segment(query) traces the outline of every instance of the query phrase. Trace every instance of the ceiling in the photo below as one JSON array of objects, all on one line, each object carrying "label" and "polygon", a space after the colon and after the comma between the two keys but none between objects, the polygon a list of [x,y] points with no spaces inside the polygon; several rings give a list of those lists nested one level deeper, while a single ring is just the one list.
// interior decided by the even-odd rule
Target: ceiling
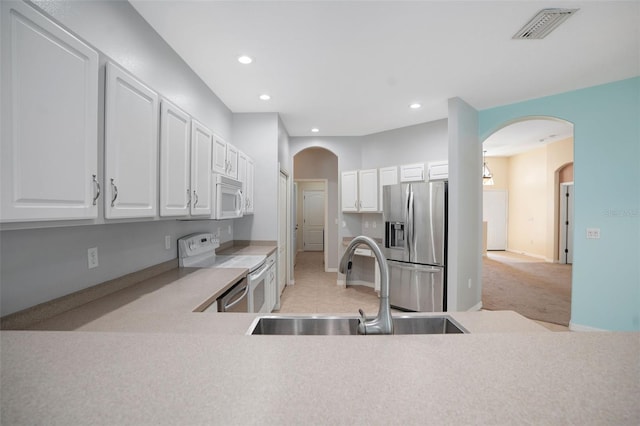
[{"label": "ceiling", "polygon": [[[279,112],[290,136],[309,136],[313,126],[324,136],[349,136],[364,135],[447,117],[447,99],[459,96],[478,110],[632,77],[640,74],[640,1],[628,1],[415,1],[176,1],[130,0],[136,9],[233,112]],[[581,9],[543,40],[512,40],[516,31],[544,7],[568,7]],[[241,55],[250,55],[255,61],[243,66],[236,59]],[[263,92],[272,96],[268,102],[258,99]],[[419,102],[422,108],[410,109],[409,104]]]},{"label": "ceiling", "polygon": [[573,124],[562,120],[548,119],[529,119],[514,123],[502,128],[491,135],[483,142],[483,149],[488,157],[508,157],[535,149],[551,143],[563,140],[573,136]]}]

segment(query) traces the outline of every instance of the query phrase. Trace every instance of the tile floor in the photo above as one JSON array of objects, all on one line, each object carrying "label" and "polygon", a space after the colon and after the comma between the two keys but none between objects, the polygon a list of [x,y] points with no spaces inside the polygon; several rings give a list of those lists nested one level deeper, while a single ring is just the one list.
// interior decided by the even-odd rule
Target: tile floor
[{"label": "tile floor", "polygon": [[[286,286],[281,296],[281,309],[275,312],[282,314],[291,313],[339,314],[358,315],[358,309],[362,309],[369,317],[374,315],[378,312],[379,298],[373,288],[358,285],[348,286],[347,288],[337,285],[337,272],[324,272],[323,257],[323,252],[298,252],[294,270],[295,282],[294,286]],[[535,321],[541,325],[553,331],[568,331],[567,327],[561,326],[540,321]],[[395,310],[391,312],[400,312]]]}]

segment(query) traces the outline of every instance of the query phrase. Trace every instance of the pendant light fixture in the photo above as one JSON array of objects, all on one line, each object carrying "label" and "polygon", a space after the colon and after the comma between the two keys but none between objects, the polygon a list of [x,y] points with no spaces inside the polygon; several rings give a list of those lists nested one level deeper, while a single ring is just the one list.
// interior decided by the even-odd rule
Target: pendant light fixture
[{"label": "pendant light fixture", "polygon": [[489,168],[486,163],[486,151],[487,150],[483,151],[483,166],[482,173],[483,185],[494,185],[493,177],[491,172]]}]

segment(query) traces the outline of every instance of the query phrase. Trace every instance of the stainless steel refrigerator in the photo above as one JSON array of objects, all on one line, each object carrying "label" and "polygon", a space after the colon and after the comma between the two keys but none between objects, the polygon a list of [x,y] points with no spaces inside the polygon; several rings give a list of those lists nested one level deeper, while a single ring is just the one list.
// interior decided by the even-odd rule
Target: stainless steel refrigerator
[{"label": "stainless steel refrigerator", "polygon": [[433,182],[403,183],[383,187],[383,218],[385,226],[384,245],[383,251],[388,260],[390,279],[390,305],[401,310],[424,312],[446,312],[446,264],[447,242],[447,181],[435,181]]}]

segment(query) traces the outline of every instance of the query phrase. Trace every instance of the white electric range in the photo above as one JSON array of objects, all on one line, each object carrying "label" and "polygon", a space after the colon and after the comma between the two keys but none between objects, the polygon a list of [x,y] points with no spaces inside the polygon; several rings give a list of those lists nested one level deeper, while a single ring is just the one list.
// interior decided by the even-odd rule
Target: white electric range
[{"label": "white electric range", "polygon": [[[210,233],[198,233],[185,236],[178,240],[179,267],[202,268],[233,268],[248,269],[249,273],[246,280],[238,282],[217,299],[217,312],[266,312],[267,288],[266,282],[267,272],[270,265],[266,261],[266,255],[216,255],[215,251],[220,245],[219,240]],[[213,311],[216,307],[212,306],[208,311]]]}]

